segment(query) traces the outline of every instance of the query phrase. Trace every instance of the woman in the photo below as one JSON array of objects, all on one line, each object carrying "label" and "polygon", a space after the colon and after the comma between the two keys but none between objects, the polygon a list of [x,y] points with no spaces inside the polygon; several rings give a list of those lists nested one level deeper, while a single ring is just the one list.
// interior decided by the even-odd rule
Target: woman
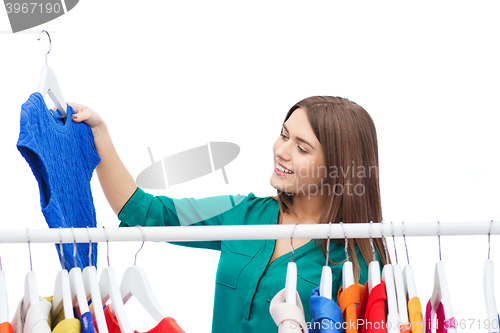
[{"label": "woman", "polygon": [[[273,172],[269,183],[277,190],[277,197],[256,197],[252,192],[247,196],[223,196],[200,199],[187,198],[175,199],[146,193],[136,185],[115,151],[105,123],[96,112],[83,105],[70,103],[76,113],[73,117],[74,122],[85,121],[93,130],[96,149],[102,160],[96,169],[100,183],[109,203],[121,222],[120,226],[155,226],[252,224],[339,223],[355,223],[380,222],[382,218],[378,174],[378,150],[375,126],[369,114],[357,104],[344,98],[325,96],[314,96],[303,100],[293,106],[287,113],[278,138],[273,146]],[[270,301],[285,285],[286,267],[291,258],[290,240],[275,240],[179,242],[173,244],[221,250],[221,255],[217,272],[212,332],[277,332],[278,328],[269,313]],[[302,301],[306,321],[310,322],[309,301],[312,289],[319,285],[322,267],[325,263],[326,240],[293,239],[294,261],[297,265],[297,290]],[[349,254],[354,266],[355,281],[364,285],[367,280],[367,263],[374,259],[369,239],[351,239],[348,243]],[[330,242],[329,262],[332,266],[333,298],[337,302],[337,294],[342,284],[342,264],[345,260],[344,239]],[[377,259],[382,267],[387,261],[378,255],[383,252],[381,238],[373,239]]]}]

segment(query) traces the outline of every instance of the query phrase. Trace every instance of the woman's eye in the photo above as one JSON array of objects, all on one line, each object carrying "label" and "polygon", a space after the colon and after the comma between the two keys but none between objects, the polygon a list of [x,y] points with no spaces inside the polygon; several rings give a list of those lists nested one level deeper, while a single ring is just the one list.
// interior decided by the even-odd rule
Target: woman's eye
[{"label": "woman's eye", "polygon": [[[301,153],[307,153],[307,151],[303,149],[303,148],[298,145],[297,146],[298,148]],[[285,134],[281,133],[280,132],[280,136],[284,139],[288,139],[288,138]]]}]

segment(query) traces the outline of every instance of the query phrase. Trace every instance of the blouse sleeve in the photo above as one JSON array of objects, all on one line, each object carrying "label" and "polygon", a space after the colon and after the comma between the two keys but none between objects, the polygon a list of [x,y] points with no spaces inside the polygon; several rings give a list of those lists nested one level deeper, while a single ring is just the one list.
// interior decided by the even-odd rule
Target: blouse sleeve
[{"label": "blouse sleeve", "polygon": [[[117,217],[121,222],[119,227],[130,227],[138,225],[146,227],[153,226],[206,226],[215,225],[234,224],[234,220],[229,221],[225,221],[224,217],[228,211],[245,201],[246,195],[226,195],[203,198],[199,199],[192,198],[175,199],[164,196],[155,196],[145,192],[139,187],[122,208]],[[190,242],[168,242],[170,243],[183,246],[220,250],[220,241],[194,241]]]}]

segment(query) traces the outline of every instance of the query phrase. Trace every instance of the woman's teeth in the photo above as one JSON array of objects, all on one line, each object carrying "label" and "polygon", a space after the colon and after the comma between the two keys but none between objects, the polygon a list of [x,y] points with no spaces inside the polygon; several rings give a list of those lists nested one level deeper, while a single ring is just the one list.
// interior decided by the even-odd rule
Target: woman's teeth
[{"label": "woman's teeth", "polygon": [[294,172],[292,172],[287,169],[285,169],[278,164],[277,167],[278,170],[285,173],[291,174]]}]

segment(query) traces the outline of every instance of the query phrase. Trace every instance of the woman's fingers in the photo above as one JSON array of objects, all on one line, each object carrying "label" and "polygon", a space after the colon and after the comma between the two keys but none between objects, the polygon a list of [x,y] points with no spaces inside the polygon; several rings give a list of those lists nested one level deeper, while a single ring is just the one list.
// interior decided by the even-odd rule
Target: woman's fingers
[{"label": "woman's fingers", "polygon": [[72,120],[77,123],[84,122],[88,125],[93,129],[101,123],[102,119],[99,114],[90,108],[82,104],[71,102],[66,103],[72,107],[75,113],[72,116]]}]

